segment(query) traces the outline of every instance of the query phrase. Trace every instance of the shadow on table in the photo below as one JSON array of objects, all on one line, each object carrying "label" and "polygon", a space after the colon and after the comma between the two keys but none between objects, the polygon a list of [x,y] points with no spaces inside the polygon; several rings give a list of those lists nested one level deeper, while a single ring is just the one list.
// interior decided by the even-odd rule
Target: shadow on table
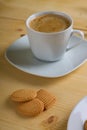
[{"label": "shadow on table", "polygon": [[0,59],[0,74],[1,76],[0,77],[4,79],[4,81],[9,80],[13,80],[11,81],[16,82],[17,81],[25,84],[29,84],[30,86],[30,84],[34,86],[35,86],[39,87],[37,86],[45,87],[49,85],[53,86],[51,85],[57,82],[57,86],[59,81],[59,83],[64,81],[64,80],[68,78],[69,75],[58,78],[45,78],[37,76],[35,76],[31,74],[26,73],[19,70],[14,67],[7,62],[4,56],[4,53],[3,56],[0,57],[1,61]]}]

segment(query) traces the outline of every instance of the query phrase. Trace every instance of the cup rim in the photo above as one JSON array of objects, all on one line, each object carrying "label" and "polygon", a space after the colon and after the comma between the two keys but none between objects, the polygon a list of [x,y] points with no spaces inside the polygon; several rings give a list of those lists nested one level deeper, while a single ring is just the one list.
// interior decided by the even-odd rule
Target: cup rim
[{"label": "cup rim", "polygon": [[[64,12],[56,11],[41,11],[43,12],[38,12],[31,15],[26,19],[26,24],[27,28],[34,32],[41,34],[49,35],[54,34],[58,34],[62,33],[66,31],[70,28],[71,28],[72,24],[73,26],[73,21],[71,16],[68,14]],[[35,18],[39,16],[45,15],[46,14],[56,14],[61,15],[65,17],[67,17],[70,22],[70,26],[67,28],[61,31],[55,32],[43,32],[37,31],[30,27],[29,22]]]}]

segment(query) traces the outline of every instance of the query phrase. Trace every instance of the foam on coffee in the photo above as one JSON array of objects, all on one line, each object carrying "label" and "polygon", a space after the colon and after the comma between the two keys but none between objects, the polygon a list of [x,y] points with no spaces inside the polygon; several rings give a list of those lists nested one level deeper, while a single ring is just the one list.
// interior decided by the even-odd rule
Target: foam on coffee
[{"label": "foam on coffee", "polygon": [[47,14],[45,15],[39,16],[36,18],[32,20],[31,21],[29,24],[31,28],[35,30],[36,31],[49,33],[52,32],[57,32],[62,31],[66,29],[70,26],[70,23],[68,19],[62,16],[54,14]]}]

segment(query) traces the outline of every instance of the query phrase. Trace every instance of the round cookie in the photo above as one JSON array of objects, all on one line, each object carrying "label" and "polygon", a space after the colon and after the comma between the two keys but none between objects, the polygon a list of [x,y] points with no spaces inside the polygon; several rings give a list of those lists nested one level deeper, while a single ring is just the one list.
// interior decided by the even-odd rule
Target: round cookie
[{"label": "round cookie", "polygon": [[44,104],[44,108],[47,109],[48,109],[55,103],[56,99],[54,96],[45,90],[44,89],[40,89],[37,93],[37,98],[41,100]]},{"label": "round cookie", "polygon": [[87,130],[87,120],[86,120],[83,127],[84,127],[84,130]]},{"label": "round cookie", "polygon": [[37,92],[35,90],[29,89],[20,89],[16,91],[14,91],[11,95],[11,100],[17,102],[22,102],[29,101],[33,99],[37,96]]},{"label": "round cookie", "polygon": [[17,108],[17,111],[22,115],[32,117],[37,115],[43,111],[44,110],[44,106],[43,102],[36,98],[35,99],[31,100],[33,101],[27,102],[20,104],[19,105]]}]

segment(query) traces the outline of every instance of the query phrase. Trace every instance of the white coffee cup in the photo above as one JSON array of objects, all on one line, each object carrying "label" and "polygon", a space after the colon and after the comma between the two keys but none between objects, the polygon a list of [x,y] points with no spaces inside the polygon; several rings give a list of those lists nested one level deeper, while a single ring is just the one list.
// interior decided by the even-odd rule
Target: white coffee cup
[{"label": "white coffee cup", "polygon": [[[83,39],[84,37],[84,35],[82,31],[78,30],[74,30],[73,27],[73,22],[72,18],[68,14],[61,12],[52,11],[49,11],[45,12],[40,12],[32,15],[26,20],[26,24],[28,36],[31,50],[35,57],[41,60],[48,61],[55,61],[59,60],[63,57],[65,53],[70,39],[72,35],[76,33],[80,35]],[[58,32],[51,32],[49,33],[36,31],[32,28],[31,28],[29,24],[31,21],[32,20],[38,17],[39,16],[45,15],[46,14],[53,14],[60,15],[68,19],[70,23],[70,26],[66,29],[62,31]]]}]

